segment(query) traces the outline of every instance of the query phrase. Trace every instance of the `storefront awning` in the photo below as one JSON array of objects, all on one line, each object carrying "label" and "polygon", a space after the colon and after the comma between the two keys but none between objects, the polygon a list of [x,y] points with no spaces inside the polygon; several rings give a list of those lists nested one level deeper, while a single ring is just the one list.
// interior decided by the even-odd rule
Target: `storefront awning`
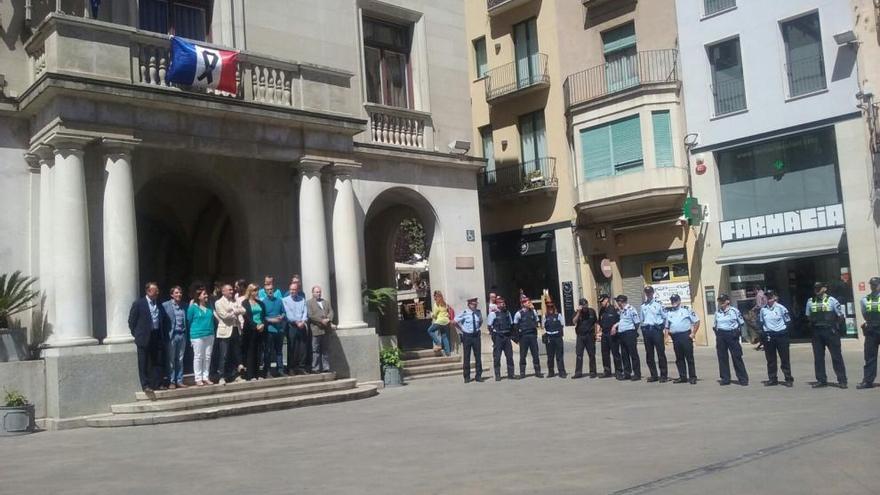
[{"label": "storefront awning", "polygon": [[843,227],[818,231],[806,232],[740,241],[728,242],[723,245],[719,257],[715,260],[719,265],[748,264],[763,264],[786,260],[837,253],[844,231]]}]

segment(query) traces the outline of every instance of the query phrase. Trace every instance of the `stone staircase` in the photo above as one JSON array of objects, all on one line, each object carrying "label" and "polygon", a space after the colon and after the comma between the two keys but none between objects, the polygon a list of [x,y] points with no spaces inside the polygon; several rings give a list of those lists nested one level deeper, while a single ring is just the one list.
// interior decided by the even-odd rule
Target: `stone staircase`
[{"label": "stone staircase", "polygon": [[199,420],[332,403],[371,397],[378,394],[376,385],[358,385],[356,379],[336,379],[335,372],[321,374],[293,376],[198,387],[194,386],[183,389],[156,391],[149,397],[143,392],[135,393],[135,402],[111,405],[111,414],[96,415],[86,418],[86,424],[91,427],[113,427],[147,425]]},{"label": "stone staircase", "polygon": [[[443,356],[441,352],[436,352],[432,350],[420,350],[418,351],[405,351],[403,354],[403,376],[406,381],[418,380],[432,378],[455,376],[462,377],[462,359],[460,355]],[[483,367],[483,378],[487,378],[489,369],[484,358]],[[472,363],[472,370],[476,366]]]}]

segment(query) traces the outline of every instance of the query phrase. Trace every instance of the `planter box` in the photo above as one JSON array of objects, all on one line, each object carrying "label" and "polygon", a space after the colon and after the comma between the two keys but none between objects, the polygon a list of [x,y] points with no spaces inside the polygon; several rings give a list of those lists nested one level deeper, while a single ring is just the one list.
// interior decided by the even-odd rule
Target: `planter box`
[{"label": "planter box", "polygon": [[402,374],[400,368],[392,366],[383,366],[383,379],[385,387],[394,387],[403,385],[403,379]]},{"label": "planter box", "polygon": [[8,407],[0,407],[0,436],[8,436],[32,433],[35,428],[35,413],[33,404],[28,404],[24,406]]},{"label": "planter box", "polygon": [[27,333],[26,329],[12,329],[0,328],[0,362],[24,361],[30,359],[30,354],[27,341]]}]

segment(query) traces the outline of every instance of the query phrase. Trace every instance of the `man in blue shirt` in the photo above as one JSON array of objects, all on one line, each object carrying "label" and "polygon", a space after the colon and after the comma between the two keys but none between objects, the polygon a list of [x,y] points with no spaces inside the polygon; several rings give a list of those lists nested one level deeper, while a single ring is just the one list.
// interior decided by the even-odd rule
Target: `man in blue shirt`
[{"label": "man in blue shirt", "polygon": [[612,328],[611,335],[618,336],[620,347],[620,351],[623,369],[623,380],[640,381],[641,377],[640,363],[637,346],[638,327],[641,322],[638,313],[632,306],[627,303],[628,299],[626,295],[621,294],[615,298],[618,307],[619,317],[618,323]]},{"label": "man in blue shirt", "polygon": [[837,300],[827,294],[827,285],[822,282],[815,282],[814,287],[814,297],[808,300],[805,311],[813,332],[812,343],[814,358],[814,366],[817,382],[811,385],[815,388],[828,387],[825,365],[825,348],[827,347],[831,356],[832,363],[837,379],[839,388],[847,388],[847,380],[845,366],[841,350],[840,327],[845,318],[843,308]]},{"label": "man in blue shirt", "polygon": [[535,377],[543,378],[544,376],[541,371],[537,337],[537,327],[541,322],[540,317],[527,296],[523,295],[521,298],[521,308],[515,315],[513,320],[515,331],[518,336],[518,342],[520,350],[520,359],[519,363],[520,371],[520,379],[525,378],[526,360],[527,354],[531,352]]},{"label": "man in blue shirt", "polygon": [[502,351],[506,357],[507,371],[507,377],[512,380],[515,379],[514,366],[511,338],[513,326],[513,320],[506,306],[506,301],[498,295],[495,300],[496,309],[490,312],[487,320],[487,324],[490,330],[493,342],[493,361],[495,381],[501,381],[500,366],[500,360]]},{"label": "man in blue shirt", "polygon": [[471,366],[470,357],[473,352],[475,363],[475,382],[482,382],[481,376],[482,372],[480,330],[483,320],[480,310],[477,308],[478,298],[474,297],[467,300],[467,307],[455,316],[455,322],[460,334],[463,351],[463,368],[464,382],[468,384],[471,380]]},{"label": "man in blue shirt", "polygon": [[265,320],[267,324],[267,340],[264,349],[264,362],[267,369],[269,369],[273,360],[277,365],[272,373],[273,377],[285,375],[282,350],[285,333],[285,312],[280,291],[274,287],[274,277],[266,276],[260,298],[265,308]]},{"label": "man in blue shirt", "polygon": [[880,277],[872,277],[869,282],[871,292],[861,300],[861,310],[865,322],[862,326],[864,337],[864,356],[865,362],[863,379],[861,383],[857,385],[857,389],[866,389],[873,388],[877,373],[878,348],[880,348]]},{"label": "man in blue shirt", "polygon": [[[654,297],[654,288],[648,285],[644,289],[645,299],[640,309],[641,328],[646,354],[646,363],[651,375],[646,382],[664,382],[668,381],[667,359],[665,353],[665,339],[664,335],[665,309],[662,303]],[[658,363],[660,372],[658,378]],[[657,361],[655,364],[655,352]]]},{"label": "man in blue shirt", "polygon": [[695,367],[693,342],[700,325],[700,320],[692,309],[688,307],[681,306],[681,297],[677,294],[673,294],[670,298],[672,306],[666,313],[665,329],[672,338],[674,351],[676,356],[676,365],[680,376],[672,383],[689,383],[693,385],[697,383]]},{"label": "man in blue shirt", "polygon": [[789,311],[782,305],[778,303],[778,297],[776,293],[768,290],[765,294],[767,298],[767,304],[761,308],[759,315],[759,322],[763,329],[763,338],[765,355],[768,369],[768,380],[763,382],[765,386],[775,386],[779,384],[777,377],[777,353],[781,362],[781,368],[785,378],[783,385],[791,388],[794,380],[791,372],[789,351],[790,343],[788,329],[791,319]]},{"label": "man in blue shirt", "polygon": [[311,340],[308,325],[307,308],[305,295],[300,289],[299,280],[294,280],[289,287],[289,293],[282,300],[286,319],[288,323],[288,348],[287,352],[288,358],[287,369],[288,373],[297,375],[306,374],[311,370],[309,355],[309,350],[311,346]]},{"label": "man in blue shirt", "polygon": [[714,327],[716,338],[716,351],[719,363],[720,385],[725,386],[731,383],[730,365],[728,355],[734,366],[738,381],[741,386],[748,386],[748,374],[744,363],[741,342],[742,328],[745,323],[743,316],[737,308],[731,306],[729,295],[721,293],[717,298],[718,308],[715,314],[715,323]]}]

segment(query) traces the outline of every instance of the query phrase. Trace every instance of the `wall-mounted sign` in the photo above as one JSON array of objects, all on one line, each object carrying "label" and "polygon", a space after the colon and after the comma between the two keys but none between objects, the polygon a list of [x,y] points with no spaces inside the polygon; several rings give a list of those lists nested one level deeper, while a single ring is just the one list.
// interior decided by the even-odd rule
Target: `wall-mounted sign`
[{"label": "wall-mounted sign", "polygon": [[671,306],[670,298],[674,293],[680,296],[682,304],[686,305],[691,303],[690,282],[684,281],[686,282],[676,282],[655,284],[651,286],[654,288],[654,297],[665,306]]},{"label": "wall-mounted sign", "polygon": [[466,230],[466,240],[469,242],[474,242],[475,240],[475,231],[473,230]]},{"label": "wall-mounted sign", "polygon": [[603,258],[600,263],[601,272],[606,278],[610,279],[613,274],[613,270],[611,262],[608,258]]},{"label": "wall-mounted sign", "polygon": [[573,324],[573,318],[575,311],[573,289],[573,283],[570,281],[563,281],[562,286],[563,312],[566,324],[569,326]]},{"label": "wall-mounted sign", "polygon": [[826,229],[845,226],[844,212],[842,204],[831,205],[757,216],[741,219],[720,222],[719,229],[722,242],[733,241],[792,233]]}]

